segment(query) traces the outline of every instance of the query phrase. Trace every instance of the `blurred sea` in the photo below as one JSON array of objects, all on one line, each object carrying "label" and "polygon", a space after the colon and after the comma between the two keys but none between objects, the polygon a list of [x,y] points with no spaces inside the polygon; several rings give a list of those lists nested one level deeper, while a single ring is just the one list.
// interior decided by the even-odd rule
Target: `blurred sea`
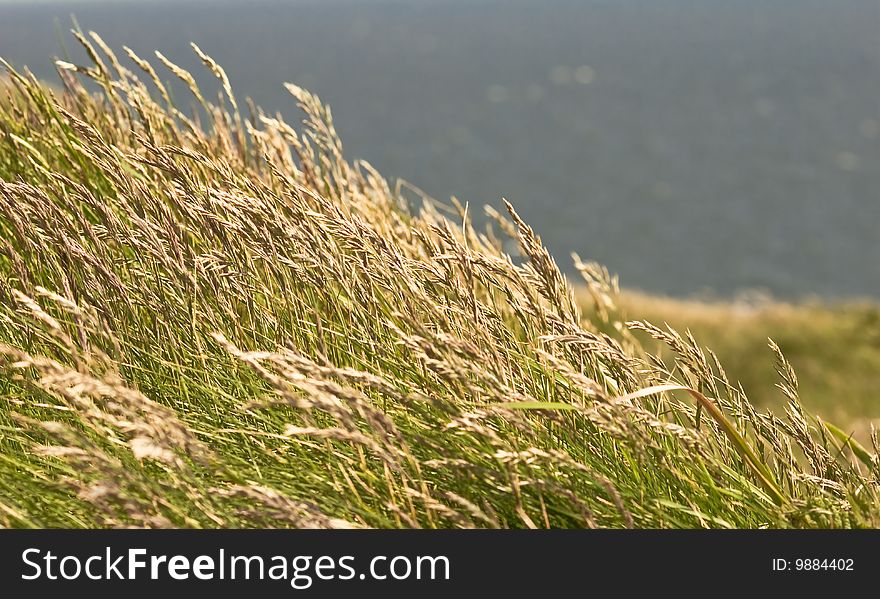
[{"label": "blurred sea", "polygon": [[[280,84],[290,80],[319,94],[331,107],[349,156],[366,159],[387,175],[404,177],[440,200],[453,194],[475,207],[509,198],[567,269],[571,250],[602,263],[621,276],[622,285],[680,296],[698,294],[728,296],[744,289],[763,289],[777,296],[880,297],[880,2],[873,0],[594,0],[361,0],[214,2],[192,0],[176,2],[0,3],[0,55],[19,66],[26,64],[40,77],[55,80],[51,57],[63,54],[58,31],[69,29],[71,12],[84,29],[95,29],[116,49],[126,44],[146,58],[157,48],[183,67],[194,70],[209,90],[217,87],[187,47],[194,40],[225,67],[235,88],[264,107],[297,119],[295,106]],[[86,60],[67,34],[63,41],[75,62]]]}]

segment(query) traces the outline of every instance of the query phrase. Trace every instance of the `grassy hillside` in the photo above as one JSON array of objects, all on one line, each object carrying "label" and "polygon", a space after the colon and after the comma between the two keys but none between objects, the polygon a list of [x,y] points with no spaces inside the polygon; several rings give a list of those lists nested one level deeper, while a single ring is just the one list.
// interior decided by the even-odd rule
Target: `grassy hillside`
[{"label": "grassy hillside", "polygon": [[[809,416],[800,405],[794,373],[781,352],[763,358],[778,369],[787,404],[776,416],[759,412],[697,339],[643,322],[628,322],[610,276],[598,265],[579,263],[593,306],[583,315],[579,299],[531,229],[510,205],[489,233],[474,230],[465,207],[444,207],[387,182],[367,164],[345,160],[329,111],[308,91],[288,85],[306,120],[295,128],[235,98],[221,67],[194,47],[218,80],[219,95],[196,88],[191,75],[158,54],[156,66],[130,52],[124,65],[96,35],[80,38],[94,62],[90,66],[58,65],[65,91],[56,93],[24,74],[13,72],[0,112],[0,478],[0,524],[7,526],[650,527],[878,526],[876,438],[868,450]],[[191,87],[194,111],[179,109],[161,81],[169,72]],[[651,358],[641,334],[668,347],[662,358]],[[519,242],[518,256],[503,253],[505,235]],[[89,78],[102,92],[87,93],[79,81]]]},{"label": "grassy hillside", "polygon": [[[768,301],[758,303],[685,301],[628,292],[623,294],[620,303],[628,318],[668,324],[679,330],[690,329],[699,341],[716,352],[732,380],[740,382],[754,404],[779,410],[784,407],[785,395],[774,386],[778,377],[768,345],[768,337],[776,342],[794,367],[798,377],[800,399],[807,408],[826,419],[836,423],[863,440],[869,439],[871,424],[880,424],[880,396],[877,385],[880,371],[880,308],[870,303],[833,303],[804,302],[796,304]],[[662,345],[642,339],[651,351],[664,351]]]}]

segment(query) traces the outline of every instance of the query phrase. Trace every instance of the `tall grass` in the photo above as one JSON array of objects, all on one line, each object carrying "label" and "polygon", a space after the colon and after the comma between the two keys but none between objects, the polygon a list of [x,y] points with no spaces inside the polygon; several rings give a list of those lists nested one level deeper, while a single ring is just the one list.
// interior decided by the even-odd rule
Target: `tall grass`
[{"label": "tall grass", "polygon": [[[94,34],[77,36],[93,61],[86,67],[60,62],[61,92],[11,68],[0,110],[0,385],[0,522],[3,526],[577,527],[839,527],[879,525],[877,438],[872,453],[806,414],[798,402],[796,376],[779,352],[780,389],[789,397],[784,417],[758,412],[713,357],[689,335],[643,323],[621,323],[615,281],[604,268],[576,260],[596,307],[585,319],[570,285],[531,228],[508,206],[505,216],[489,208],[494,225],[477,231],[465,205],[443,206],[402,184],[393,186],[366,163],[346,161],[328,108],[303,88],[286,86],[306,117],[298,128],[237,99],[222,68],[195,46],[194,50],[220,82],[217,101],[197,87],[191,75],[160,54],[155,65],[129,51],[125,64]],[[191,88],[194,108],[176,105],[156,69],[164,68]],[[674,360],[649,356],[631,331],[643,330],[670,347]],[[506,236],[518,240],[519,256],[504,254]],[[83,78],[100,87],[100,94],[88,93]]]}]

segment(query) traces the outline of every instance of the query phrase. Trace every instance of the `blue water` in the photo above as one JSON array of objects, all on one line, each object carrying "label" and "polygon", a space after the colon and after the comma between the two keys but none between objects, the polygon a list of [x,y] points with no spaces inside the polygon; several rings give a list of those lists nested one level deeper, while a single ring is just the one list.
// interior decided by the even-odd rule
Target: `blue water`
[{"label": "blue water", "polygon": [[[704,292],[725,296],[756,287],[780,296],[880,296],[880,2],[872,0],[609,0],[601,2],[489,0],[459,1],[336,0],[331,2],[240,2],[0,4],[0,54],[16,64],[28,64],[39,77],[52,78],[51,56],[62,53],[52,20],[57,17],[66,29],[72,11],[84,29],[94,29],[116,48],[126,43],[145,57],[157,48],[180,64],[197,71],[208,89],[217,88],[187,49],[191,39],[224,65],[235,87],[265,107],[297,119],[296,110],[280,83],[291,80],[320,94],[330,105],[350,157],[365,158],[387,175],[406,178],[441,200],[453,194],[475,207],[507,197],[531,223],[566,269],[571,251],[603,263],[621,276],[622,285],[683,296]],[[65,42],[74,59],[85,60],[67,38]]]}]

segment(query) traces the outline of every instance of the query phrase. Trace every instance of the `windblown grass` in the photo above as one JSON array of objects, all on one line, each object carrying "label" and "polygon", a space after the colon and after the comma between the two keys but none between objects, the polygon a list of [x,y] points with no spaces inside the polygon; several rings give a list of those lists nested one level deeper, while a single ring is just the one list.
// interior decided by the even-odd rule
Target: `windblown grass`
[{"label": "windblown grass", "polygon": [[[152,64],[126,50],[134,65],[126,67],[95,34],[78,36],[94,62],[89,67],[58,63],[64,91],[57,93],[13,69],[0,112],[0,471],[0,523],[6,526],[645,527],[875,526],[879,524],[877,440],[850,460],[849,440],[806,415],[799,402],[794,371],[778,354],[779,384],[789,399],[783,418],[758,411],[693,336],[621,319],[614,282],[602,267],[577,261],[596,306],[585,319],[569,284],[532,230],[509,205],[506,217],[490,209],[496,225],[485,233],[474,229],[465,206],[444,207],[402,185],[391,186],[365,162],[346,162],[328,110],[312,93],[287,85],[306,118],[299,129],[236,99],[221,67],[195,49],[219,81],[220,97],[211,103],[186,72],[158,54],[159,62],[192,89],[195,110],[176,107]],[[663,359],[647,355],[631,330],[644,331],[671,349]],[[504,235],[517,238],[521,255],[512,259],[502,251]],[[100,86],[101,95],[87,93],[82,77]]]},{"label": "windblown grass", "polygon": [[[628,317],[669,324],[680,330],[689,329],[697,339],[717,353],[730,378],[742,384],[752,402],[761,408],[784,409],[785,397],[774,384],[779,379],[766,343],[769,336],[775,341],[796,370],[800,384],[800,400],[806,409],[844,427],[866,444],[870,440],[871,425],[880,422],[880,404],[877,392],[877,374],[880,370],[880,307],[868,301],[824,302],[809,300],[790,303],[776,300],[750,301],[696,301],[665,298],[625,290],[620,299],[621,309]],[[668,354],[662,344],[642,338],[643,345],[650,351]]]}]

